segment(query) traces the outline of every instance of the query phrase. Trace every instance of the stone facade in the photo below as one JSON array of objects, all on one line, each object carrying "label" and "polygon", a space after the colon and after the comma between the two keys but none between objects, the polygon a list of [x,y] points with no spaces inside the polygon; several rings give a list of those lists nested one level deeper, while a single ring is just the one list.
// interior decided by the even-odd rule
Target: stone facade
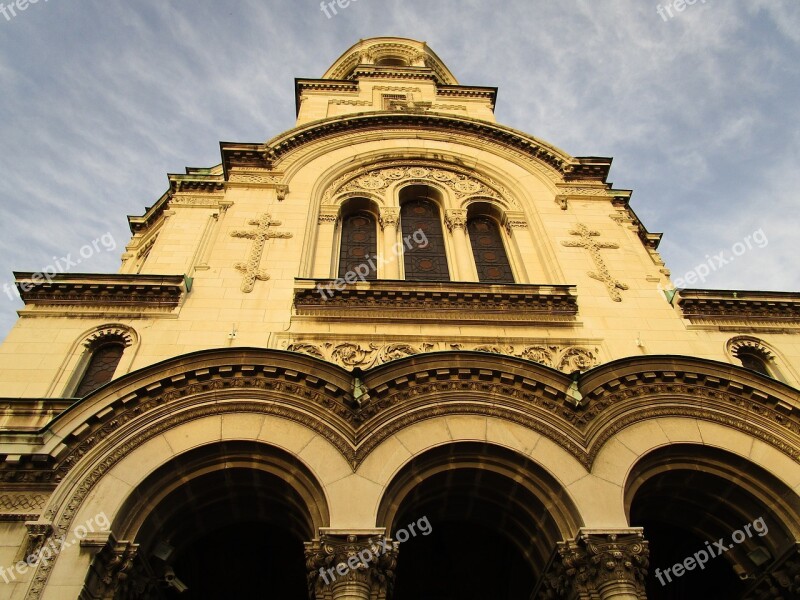
[{"label": "stone facade", "polygon": [[[673,525],[700,543],[725,536],[763,516],[772,534],[750,537],[717,561],[742,581],[741,598],[795,598],[800,519],[800,294],[674,289],[657,249],[661,234],[649,233],[629,206],[630,193],[605,183],[611,159],[573,157],[541,140],[494,122],[495,88],[462,86],[424,42],[380,37],[353,45],[320,79],[298,79],[296,127],[263,144],[223,144],[221,165],[170,177],[170,188],[142,217],[130,217],[131,234],[118,275],[58,275],[51,283],[26,272],[15,274],[26,307],[0,350],[0,435],[0,599],[157,598],[171,579],[172,558],[159,559],[158,528],[176,532],[171,542],[180,556],[181,511],[204,510],[200,495],[250,511],[241,491],[252,488],[266,505],[286,512],[296,538],[305,544],[308,597],[328,600],[389,598],[402,593],[404,548],[392,538],[412,512],[446,516],[424,498],[471,497],[478,509],[449,514],[466,526],[508,513],[494,529],[519,552],[530,571],[529,598],[644,599],[653,584],[660,539],[651,524]],[[407,281],[402,208],[410,198],[422,197],[438,209],[449,278],[433,281]],[[339,271],[343,220],[357,210],[375,219],[377,279],[364,280]],[[475,215],[495,221],[515,284],[481,282],[468,225]],[[79,400],[72,397],[99,347],[110,339],[123,350],[111,381]],[[389,549],[371,562],[357,562],[329,585],[320,575],[380,542]],[[19,560],[50,547],[54,556],[27,567]],[[238,487],[220,485],[227,468]],[[676,471],[693,478],[682,487],[674,480]],[[444,482],[443,465],[456,474]],[[219,526],[236,527],[234,516]]]}]

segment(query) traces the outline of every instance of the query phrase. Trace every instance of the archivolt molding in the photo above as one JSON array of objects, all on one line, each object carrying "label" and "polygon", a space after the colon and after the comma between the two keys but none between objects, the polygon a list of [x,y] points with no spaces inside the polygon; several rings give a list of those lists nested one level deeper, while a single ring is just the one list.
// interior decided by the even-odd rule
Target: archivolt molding
[{"label": "archivolt molding", "polygon": [[[497,417],[541,433],[569,452],[588,470],[605,442],[630,424],[654,418],[681,416],[723,424],[767,443],[796,460],[800,460],[800,397],[796,390],[777,382],[767,382],[731,365],[686,357],[653,357],[625,359],[596,368],[578,377],[576,395],[571,376],[518,358],[477,352],[451,352],[415,355],[371,369],[358,377],[361,393],[357,400],[352,395],[355,380],[346,371],[311,358],[274,350],[236,349],[203,352],[164,362],[116,381],[88,406],[73,407],[51,425],[52,439],[63,441],[47,455],[56,461],[38,467],[29,455],[15,465],[3,464],[3,482],[71,483],[53,496],[41,520],[53,523],[55,534],[65,533],[87,494],[112,466],[150,438],[181,423],[209,415],[242,412],[277,415],[310,428],[335,446],[356,470],[367,455],[391,434],[422,420],[450,414],[470,414]],[[38,598],[37,585],[48,566],[41,565],[29,598]]]},{"label": "archivolt molding", "polygon": [[135,331],[126,325],[104,325],[85,337],[82,345],[87,348],[92,348],[99,342],[105,339],[111,338],[120,340],[125,343],[126,348],[132,346],[138,342],[138,337]]},{"label": "archivolt molding", "polygon": [[525,167],[531,168],[550,182],[553,192],[558,193],[555,184],[562,183],[567,179],[576,183],[584,179],[594,182],[603,181],[608,165],[581,164],[583,159],[571,157],[561,150],[533,137],[499,125],[465,117],[439,114],[387,113],[378,112],[318,121],[287,132],[267,142],[263,151],[274,168],[286,172],[289,180],[298,166],[309,162],[309,157],[327,153],[336,148],[349,147],[359,143],[397,139],[435,140],[492,152],[499,156],[508,158]]},{"label": "archivolt molding", "polygon": [[508,189],[498,182],[486,176],[450,164],[419,160],[397,160],[377,165],[371,165],[343,174],[331,183],[325,191],[322,200],[323,204],[329,204],[332,198],[338,198],[343,194],[351,195],[355,193],[368,192],[385,196],[386,192],[396,184],[430,182],[447,188],[458,201],[475,196],[499,201],[504,206],[509,205],[519,209],[518,204]]},{"label": "archivolt molding", "polygon": [[733,357],[737,357],[740,350],[747,349],[754,351],[759,355],[770,361],[776,360],[776,355],[770,347],[760,339],[752,336],[737,336],[728,341],[726,345],[726,349],[729,356]]}]

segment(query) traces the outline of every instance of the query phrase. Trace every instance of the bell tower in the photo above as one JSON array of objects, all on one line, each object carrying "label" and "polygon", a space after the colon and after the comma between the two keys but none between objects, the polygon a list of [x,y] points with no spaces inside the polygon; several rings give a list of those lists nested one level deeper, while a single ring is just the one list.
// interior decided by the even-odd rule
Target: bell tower
[{"label": "bell tower", "polygon": [[346,51],[328,70],[321,79],[296,79],[297,126],[313,121],[350,115],[387,111],[398,111],[421,114],[429,111],[494,122],[494,110],[497,88],[461,86],[444,63],[424,42],[403,38],[386,37],[362,40]]}]

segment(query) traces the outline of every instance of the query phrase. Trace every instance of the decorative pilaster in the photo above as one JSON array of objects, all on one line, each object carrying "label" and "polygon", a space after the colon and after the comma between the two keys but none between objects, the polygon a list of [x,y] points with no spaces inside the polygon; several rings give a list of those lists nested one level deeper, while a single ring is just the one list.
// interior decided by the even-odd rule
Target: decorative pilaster
[{"label": "decorative pilaster", "polygon": [[449,209],[445,211],[445,223],[453,238],[454,248],[456,256],[457,271],[457,279],[461,281],[472,281],[476,280],[474,273],[473,264],[471,260],[472,252],[466,232],[467,220],[467,211],[464,209]]},{"label": "decorative pilaster", "polygon": [[547,572],[542,576],[535,596],[544,600],[589,598],[601,600],[646,600],[645,580],[649,563],[649,549],[641,528],[617,530],[581,530],[575,540],[558,542],[557,553]]},{"label": "decorative pilaster", "polygon": [[377,532],[344,534],[339,532],[322,533],[319,538],[305,544],[306,565],[310,600],[389,600],[392,596],[399,544],[385,538],[384,533]]},{"label": "decorative pilaster", "polygon": [[401,255],[396,254],[394,248],[397,241],[397,229],[399,221],[399,209],[394,207],[380,207],[379,223],[383,231],[383,260],[381,263],[379,274],[382,279],[400,279],[400,265]]}]

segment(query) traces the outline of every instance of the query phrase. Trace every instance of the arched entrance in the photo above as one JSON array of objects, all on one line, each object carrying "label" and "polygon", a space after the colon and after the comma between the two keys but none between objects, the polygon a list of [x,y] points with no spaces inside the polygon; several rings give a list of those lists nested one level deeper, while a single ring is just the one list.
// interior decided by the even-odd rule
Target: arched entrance
[{"label": "arched entrance", "polygon": [[[128,499],[114,526],[114,530],[139,545],[132,569],[112,596],[118,600],[147,599],[270,598],[277,600],[307,600],[308,594],[303,544],[319,527],[327,524],[327,505],[322,491],[309,472],[296,458],[281,450],[253,442],[227,442],[206,445],[176,457],[147,478]],[[93,576],[90,572],[86,588],[91,589]]]},{"label": "arched entrance", "polygon": [[799,508],[796,495],[773,476],[743,458],[716,449],[685,444],[677,444],[648,453],[634,468],[626,490],[626,503],[631,525],[644,528],[644,534],[650,545],[650,565],[646,588],[648,600],[706,598],[743,598],[763,580],[786,555],[794,552]]},{"label": "arched entrance", "polygon": [[534,463],[508,450],[482,443],[456,443],[433,449],[419,456],[401,470],[388,488],[378,514],[378,524],[386,526],[388,535],[400,543],[394,600],[415,600],[421,598],[432,600],[509,600],[529,597],[558,542],[580,526],[574,508],[555,480]]}]

